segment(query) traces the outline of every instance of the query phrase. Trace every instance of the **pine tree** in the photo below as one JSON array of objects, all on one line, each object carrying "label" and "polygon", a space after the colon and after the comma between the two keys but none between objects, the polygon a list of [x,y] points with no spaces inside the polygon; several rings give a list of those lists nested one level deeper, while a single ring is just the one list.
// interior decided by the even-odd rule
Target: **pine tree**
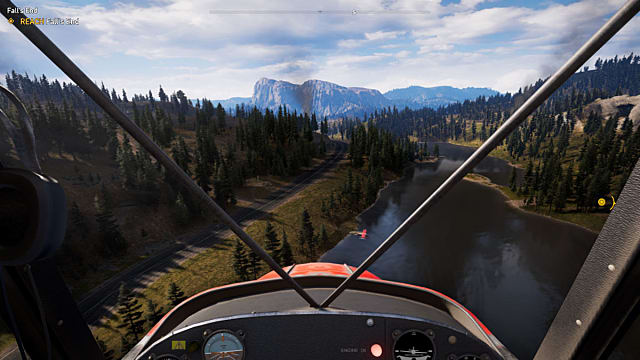
[{"label": "pine tree", "polygon": [[195,161],[196,162],[195,175],[196,181],[203,190],[208,193],[211,189],[210,184],[211,184],[210,179],[210,171],[208,165],[205,161],[200,154],[200,152],[196,152],[196,156]]},{"label": "pine tree", "polygon": [[325,200],[322,200],[321,205],[321,212],[323,217],[328,218],[330,217],[330,211]]},{"label": "pine tree", "polygon": [[172,306],[176,306],[182,302],[185,298],[184,293],[180,288],[175,282],[172,282],[169,287],[168,292],[168,299],[170,303]]},{"label": "pine tree", "polygon": [[249,280],[248,267],[249,269],[249,262],[247,253],[244,245],[240,241],[236,241],[233,258],[234,256],[233,267],[234,271],[239,278],[243,281]]},{"label": "pine tree", "polygon": [[75,227],[78,231],[81,238],[86,238],[89,232],[89,229],[87,221],[83,214],[81,212],[77,203],[73,200],[70,214],[71,222]]},{"label": "pine tree", "polygon": [[176,198],[174,211],[175,213],[175,218],[176,222],[180,225],[186,225],[189,221],[189,210],[185,203],[184,198],[179,192]]},{"label": "pine tree", "polygon": [[384,178],[382,172],[382,168],[383,167],[379,166],[374,169],[374,174],[375,182],[376,186],[378,189],[384,186]]},{"label": "pine tree", "polygon": [[562,182],[556,181],[556,184],[553,199],[553,203],[556,212],[561,212],[565,208],[567,199],[567,177],[565,177]]},{"label": "pine tree", "polygon": [[510,189],[515,192],[517,188],[517,174],[516,167],[512,167],[512,170],[510,178]]},{"label": "pine tree", "polygon": [[[150,192],[157,192],[157,187],[156,182],[158,178],[157,168],[152,162],[148,154],[142,151],[136,152],[135,159],[137,164],[136,183],[139,189]],[[157,200],[155,196],[153,200]]]},{"label": "pine tree", "polygon": [[188,166],[183,159],[180,151],[179,144],[173,144],[171,148],[171,154],[174,161],[181,167],[183,171],[189,175],[190,175],[190,170]]},{"label": "pine tree", "polygon": [[250,271],[253,278],[253,279],[257,279],[262,267],[261,263],[261,259],[255,252],[251,250],[248,255],[248,268]]},{"label": "pine tree", "polygon": [[180,136],[177,143],[178,151],[181,162],[179,165],[184,169],[187,174],[190,174],[189,168],[189,164],[192,162],[192,158],[189,150],[182,136]]},{"label": "pine tree", "polygon": [[117,154],[118,162],[121,172],[124,178],[123,187],[130,189],[135,188],[137,184],[136,181],[137,166],[135,158],[133,154],[131,145],[129,140],[126,134],[123,139],[123,142]]},{"label": "pine tree", "polygon": [[228,167],[229,161],[225,161],[220,164],[216,177],[214,181],[214,195],[216,202],[225,208],[228,204],[235,204],[236,202],[235,196],[232,185],[230,177],[230,172]]},{"label": "pine tree", "polygon": [[150,326],[154,326],[156,324],[162,319],[163,315],[163,308],[156,305],[151,299],[147,299],[146,308],[145,320],[148,322]]},{"label": "pine tree", "polygon": [[[435,143],[433,151],[434,157],[438,158],[440,155],[439,145]],[[484,131],[484,126],[483,129]]]},{"label": "pine tree", "polygon": [[118,153],[120,145],[119,140],[118,142],[117,134],[115,130],[111,130],[109,136],[108,134],[109,138],[107,145],[107,149],[111,159],[113,160],[117,160]]},{"label": "pine tree", "polygon": [[163,86],[160,86],[159,91],[159,98],[161,102],[166,102],[168,101],[168,97],[162,87]]},{"label": "pine tree", "polygon": [[334,212],[336,204],[335,203],[335,196],[333,191],[330,195],[328,203],[328,213],[330,217]]},{"label": "pine tree", "polygon": [[319,243],[319,233],[318,235],[317,233],[312,236],[310,241],[308,243],[308,255],[311,259],[315,259],[317,256],[317,251]]},{"label": "pine tree", "polygon": [[122,234],[114,216],[112,212],[109,200],[103,187],[102,195],[95,194],[94,202],[96,209],[96,220],[98,224],[98,232],[101,234],[104,253],[109,256],[119,255],[126,252],[127,242]]},{"label": "pine tree", "polygon": [[320,235],[319,246],[320,248],[325,249],[328,247],[329,243],[328,235],[325,227],[324,224],[321,227]]},{"label": "pine tree", "polygon": [[573,190],[574,186],[573,175],[573,162],[571,162],[567,168],[566,172],[566,176],[563,182],[565,186],[565,191],[567,199],[568,198],[573,196],[574,194]]},{"label": "pine tree", "polygon": [[301,214],[301,220],[300,229],[298,232],[298,244],[303,253],[306,253],[306,255],[311,256],[311,250],[313,247],[314,238],[313,240],[314,232],[313,225],[312,225],[308,211],[305,208]]},{"label": "pine tree", "polygon": [[275,261],[279,264],[281,264],[280,257],[280,253],[279,255],[281,245],[274,228],[271,223],[267,220],[265,231],[265,249]]},{"label": "pine tree", "polygon": [[121,283],[118,301],[118,307],[117,312],[119,315],[122,322],[117,327],[126,329],[126,334],[125,338],[129,336],[133,337],[135,343],[137,342],[140,334],[144,333],[143,325],[145,320],[142,317],[142,313],[141,308],[142,306],[132,292]]},{"label": "pine tree", "polygon": [[291,247],[287,239],[286,233],[283,228],[282,245],[280,251],[280,257],[281,265],[284,266],[292,265],[295,261],[293,257],[293,255]]},{"label": "pine tree", "polygon": [[226,113],[224,109],[220,103],[219,102],[216,108],[216,115],[217,125],[219,129],[225,129],[226,127]]}]

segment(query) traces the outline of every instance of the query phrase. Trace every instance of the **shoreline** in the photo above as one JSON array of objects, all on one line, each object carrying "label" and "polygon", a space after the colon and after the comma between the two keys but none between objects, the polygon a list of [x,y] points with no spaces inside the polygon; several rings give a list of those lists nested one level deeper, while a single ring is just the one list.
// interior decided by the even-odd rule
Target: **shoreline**
[{"label": "shoreline", "polygon": [[[510,159],[499,154],[495,154],[491,155],[496,151],[495,149],[487,156],[496,158],[504,161],[508,163],[508,165],[524,170],[525,168],[524,166],[518,163],[515,163]],[[479,148],[479,146],[475,146],[475,145],[457,141],[446,141],[442,143],[445,143],[450,144],[458,146],[470,148],[475,150]]]},{"label": "shoreline", "polygon": [[505,198],[505,202],[511,207],[522,212],[539,216],[555,221],[570,224],[593,233],[597,235],[599,232],[577,223],[561,219],[548,215],[534,211],[529,210],[523,207],[524,201],[521,199],[512,199],[504,190],[501,186],[492,182],[488,177],[475,173],[469,173],[462,179],[464,180],[480,184],[494,189],[500,193]]},{"label": "shoreline", "polygon": [[414,167],[419,164],[424,164],[435,163],[441,158],[431,158],[427,160],[417,161],[413,161],[402,169],[402,175],[395,175],[395,178],[390,180],[385,180],[384,186],[379,189],[376,195],[376,200],[370,205],[357,214],[354,219],[359,226],[361,222],[361,215],[363,214],[374,206],[380,198],[383,191],[388,188],[391,184],[399,181],[405,177],[406,171],[410,168]]}]

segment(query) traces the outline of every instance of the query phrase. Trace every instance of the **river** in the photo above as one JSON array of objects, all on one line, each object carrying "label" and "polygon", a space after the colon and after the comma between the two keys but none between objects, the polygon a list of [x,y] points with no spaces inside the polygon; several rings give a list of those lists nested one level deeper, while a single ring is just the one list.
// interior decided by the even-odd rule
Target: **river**
[{"label": "river", "polygon": [[[520,359],[532,359],[597,235],[581,227],[519,210],[509,205],[499,190],[472,181],[462,181],[405,234],[400,240],[368,269],[381,278],[424,286],[447,294],[467,307]],[[321,261],[358,265],[434,190],[472,153],[474,149],[450,144],[439,144],[442,159],[432,164],[421,164],[407,169],[403,177],[382,191],[376,203],[359,216],[359,229],[367,229],[368,239],[363,239],[352,235],[348,236],[321,257]],[[474,171],[488,177],[495,183],[506,184],[513,169],[506,161],[487,157]]]}]

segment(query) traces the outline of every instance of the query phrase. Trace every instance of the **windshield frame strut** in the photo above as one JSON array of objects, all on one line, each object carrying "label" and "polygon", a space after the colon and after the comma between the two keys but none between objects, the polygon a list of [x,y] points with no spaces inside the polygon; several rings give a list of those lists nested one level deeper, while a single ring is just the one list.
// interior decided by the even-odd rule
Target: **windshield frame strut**
[{"label": "windshield frame strut", "polygon": [[493,150],[503,142],[509,134],[517,128],[522,122],[558,88],[567,80],[612,37],[632,18],[640,11],[640,0],[629,0],[558,70],[511,116],[492,136],[488,139],[435,190],[380,246],[342,283],[320,304],[321,308],[327,307],[354,281],[398,240],[420,219],[469,172]]},{"label": "windshield frame strut", "polygon": [[150,137],[132,121],[109,99],[105,96],[95,83],[64,54],[37,26],[25,25],[20,25],[20,19],[27,18],[24,14],[7,14],[7,8],[17,8],[10,0],[0,0],[0,12],[8,19],[13,18],[13,25],[62,71],[73,81],[97,104],[108,114],[146,150],[176,178],[184,188],[201,201],[212,211],[221,222],[227,226],[253,251],[258,255],[312,307],[319,308],[318,303],[257,243],[244,231],[241,226],[203,190],[185,173],[183,169],[172,160]]}]

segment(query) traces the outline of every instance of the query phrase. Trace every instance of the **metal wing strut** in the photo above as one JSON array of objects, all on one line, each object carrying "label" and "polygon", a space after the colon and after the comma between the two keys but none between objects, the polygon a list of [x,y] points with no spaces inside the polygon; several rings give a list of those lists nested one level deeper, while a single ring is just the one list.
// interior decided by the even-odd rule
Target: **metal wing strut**
[{"label": "metal wing strut", "polygon": [[323,301],[320,307],[327,307],[356,279],[400,238],[423,216],[468,173],[495,148],[541,104],[592,56],[640,10],[640,0],[630,0],[605,24],[552,76],[488,139],[448,178],[364,261],[360,266]]},{"label": "metal wing strut", "polygon": [[45,55],[55,64],[107,113],[117,122],[170,173],[193,195],[200,199],[204,204],[248,246],[263,260],[303,298],[307,301],[310,306],[317,308],[318,304],[291,276],[284,271],[262,247],[258,244],[205,192],[141,129],[133,122],[103,94],[100,90],[47,36],[41,32],[37,26],[27,25],[20,25],[20,19],[26,18],[24,14],[8,14],[7,9],[16,7],[10,0],[0,0],[0,12],[8,19],[13,18],[13,25],[24,35]]}]

